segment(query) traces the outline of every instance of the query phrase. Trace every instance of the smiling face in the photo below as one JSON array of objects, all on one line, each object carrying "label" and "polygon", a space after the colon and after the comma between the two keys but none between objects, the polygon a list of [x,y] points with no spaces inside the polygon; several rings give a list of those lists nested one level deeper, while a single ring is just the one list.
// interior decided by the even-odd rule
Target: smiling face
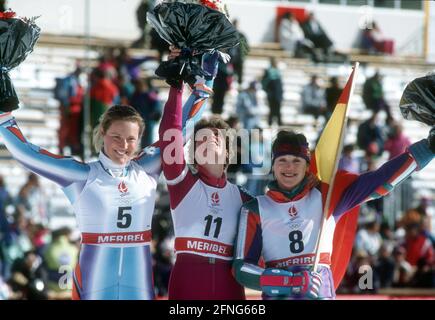
[{"label": "smiling face", "polygon": [[215,128],[203,128],[196,133],[195,140],[197,140],[195,146],[195,158],[197,163],[201,165],[206,164],[223,164],[226,158],[226,154],[225,135],[219,132],[219,129]]},{"label": "smiling face", "polygon": [[124,165],[130,161],[135,154],[138,147],[140,129],[138,123],[130,121],[116,120],[110,126],[107,131],[102,133],[104,142],[103,147],[104,153],[116,164]]},{"label": "smiling face", "polygon": [[308,166],[307,161],[303,158],[291,155],[284,155],[276,158],[273,164],[273,171],[279,187],[284,190],[289,191],[301,183],[305,176]]}]

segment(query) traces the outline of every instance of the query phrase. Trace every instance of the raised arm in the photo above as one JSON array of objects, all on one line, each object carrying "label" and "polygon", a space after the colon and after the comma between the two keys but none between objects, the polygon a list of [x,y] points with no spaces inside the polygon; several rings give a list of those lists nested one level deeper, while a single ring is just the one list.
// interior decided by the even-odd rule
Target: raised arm
[{"label": "raised arm", "polygon": [[9,113],[0,113],[0,134],[3,138],[4,143],[7,148],[14,158],[22,164],[28,169],[58,184],[64,188],[75,182],[84,181],[88,178],[89,166],[83,163],[77,161],[72,158],[55,155],[47,151],[28,142],[23,135],[16,122],[14,117]]},{"label": "raised arm", "polygon": [[[421,170],[433,159],[434,153],[430,150],[427,138],[411,145],[406,152],[387,162],[378,169],[374,171],[362,174],[352,183],[344,191],[333,213],[336,219],[349,210],[363,203],[383,196],[387,194],[416,170]],[[341,185],[338,180],[337,186]],[[345,177],[338,177],[338,179],[342,178],[345,179]]]},{"label": "raised arm", "polygon": [[[171,87],[168,98],[163,113],[159,130],[159,140],[153,144],[144,148],[139,156],[135,160],[140,165],[150,174],[155,176],[159,176],[162,170],[161,162],[162,138],[160,134],[160,130],[162,130],[162,125],[168,127],[174,125],[175,122],[180,124],[178,126],[181,136],[180,141],[182,141],[181,148],[190,137],[187,136],[189,130],[186,130],[187,126],[191,125],[200,119],[205,107],[211,91],[205,91],[201,86],[194,90],[185,103],[183,109],[181,106],[182,91]],[[173,119],[173,112],[179,112],[179,119]],[[208,88],[212,87],[214,81],[209,81],[205,84]],[[178,103],[179,110],[174,109],[176,103]],[[163,146],[169,145],[167,140]]]},{"label": "raised arm", "polygon": [[[179,130],[181,133],[180,141],[182,141],[181,146],[189,139],[189,130],[185,129],[190,123],[191,127],[196,121],[200,119],[202,114],[205,109],[207,101],[210,96],[213,85],[213,80],[210,80],[203,83],[199,80],[190,96],[181,110],[181,105],[182,91],[171,87],[166,105],[163,114],[159,131],[159,139],[162,140],[161,132],[171,128]],[[157,142],[152,145],[144,149],[142,153],[136,160],[147,172],[155,176],[159,176],[161,171],[161,152],[163,149],[161,142]],[[217,71],[217,61],[219,54],[215,52],[210,54],[208,53],[204,54],[202,64],[203,68],[210,74],[212,79],[214,78]],[[171,54],[174,58],[179,52],[176,48],[171,48]],[[169,141],[165,141],[164,147],[168,147]],[[177,131],[174,136],[178,136]],[[176,111],[177,116],[174,116]]]}]

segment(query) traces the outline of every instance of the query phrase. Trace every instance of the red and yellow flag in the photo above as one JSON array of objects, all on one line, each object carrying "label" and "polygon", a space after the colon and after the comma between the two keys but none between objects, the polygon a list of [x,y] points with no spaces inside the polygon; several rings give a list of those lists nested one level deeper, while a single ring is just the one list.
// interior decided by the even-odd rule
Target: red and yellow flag
[{"label": "red and yellow flag", "polygon": [[[316,246],[316,256],[314,266],[315,272],[319,263],[320,253],[319,249],[327,218],[331,212],[331,202],[335,179],[339,161],[342,151],[347,122],[349,104],[354,88],[354,81],[358,68],[358,63],[356,63],[333,112],[322,133],[315,149],[311,169],[317,176],[322,183],[322,193],[327,196],[323,199],[324,203],[322,224],[320,229]],[[333,248],[331,260],[331,268],[333,275],[336,289],[337,288],[343,276],[351,254],[357,219],[359,210],[356,208],[342,217],[336,226],[334,234]],[[350,181],[345,183],[352,183]]]},{"label": "red and yellow flag", "polygon": [[331,184],[335,173],[338,167],[338,163],[341,155],[344,136],[346,128],[348,109],[349,101],[354,85],[354,80],[355,72],[358,68],[358,64],[356,64],[344,88],[336,106],[332,114],[323,131],[315,149],[315,157],[317,173],[317,177],[323,182],[329,185]]}]

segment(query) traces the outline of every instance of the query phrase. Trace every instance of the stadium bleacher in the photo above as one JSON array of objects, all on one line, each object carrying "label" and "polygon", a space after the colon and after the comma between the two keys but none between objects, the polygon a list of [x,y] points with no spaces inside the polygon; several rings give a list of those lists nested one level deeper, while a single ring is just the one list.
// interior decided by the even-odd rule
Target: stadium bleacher
[{"label": "stadium bleacher", "polygon": [[[125,41],[100,39],[96,38],[89,41],[75,37],[43,35],[32,53],[23,64],[11,73],[12,78],[21,102],[21,107],[15,114],[25,136],[33,143],[55,153],[57,152],[57,131],[59,127],[58,103],[53,97],[55,78],[64,76],[73,70],[77,60],[85,61],[89,57],[90,66],[95,65],[98,55],[106,48],[126,45]],[[351,65],[327,64],[314,64],[308,60],[291,58],[274,43],[266,43],[252,48],[245,63],[244,85],[255,79],[259,79],[268,65],[271,56],[278,57],[285,87],[285,93],[282,111],[285,126],[304,131],[313,146],[317,135],[314,117],[300,113],[299,102],[301,89],[309,80],[311,74],[318,74],[325,84],[330,76],[339,76],[343,85],[351,71]],[[366,110],[361,97],[361,89],[365,79],[377,69],[384,75],[384,87],[387,100],[393,108],[393,115],[403,123],[405,132],[413,142],[427,136],[428,128],[417,122],[402,120],[398,106],[401,95],[407,83],[417,77],[423,76],[435,67],[417,58],[407,60],[406,66],[403,65],[403,58],[366,57],[355,54],[351,56],[351,61],[362,61],[349,114],[351,123],[346,141],[355,142],[357,126],[360,122],[370,116],[370,111]],[[9,154],[2,144],[0,139],[0,171],[13,195],[16,194],[26,178],[26,170],[12,160]],[[59,188],[46,179],[42,179],[42,183],[50,197],[52,214],[61,216],[66,212],[72,213],[69,203]],[[415,173],[414,186],[419,189],[427,189],[435,200],[435,163],[431,163],[423,174]],[[225,99],[224,116],[233,115],[238,89],[235,84]],[[264,92],[259,93],[260,112],[262,116],[262,124],[265,128],[268,111]],[[157,81],[160,91],[161,100],[166,101],[168,88],[163,81]],[[131,53],[135,55],[156,55],[155,51],[134,49]],[[84,47],[86,43],[90,45],[89,51]],[[149,69],[143,71],[150,73]]]}]

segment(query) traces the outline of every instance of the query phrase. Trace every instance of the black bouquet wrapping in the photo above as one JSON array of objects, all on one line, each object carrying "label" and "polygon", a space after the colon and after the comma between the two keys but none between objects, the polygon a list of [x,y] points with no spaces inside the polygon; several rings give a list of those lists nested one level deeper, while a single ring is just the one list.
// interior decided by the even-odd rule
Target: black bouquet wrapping
[{"label": "black bouquet wrapping", "polygon": [[34,22],[35,18],[29,19],[15,17],[15,13],[10,11],[0,12],[0,112],[8,112],[18,108],[19,101],[13,85],[8,73],[15,67],[24,61],[28,54],[33,51],[33,48],[40,35],[40,28]]},{"label": "black bouquet wrapping", "polygon": [[400,110],[404,118],[408,120],[416,120],[424,123],[430,126],[435,126],[435,73],[423,77],[417,78],[407,85],[402,95],[400,103]]},{"label": "black bouquet wrapping", "polygon": [[239,42],[239,34],[235,27],[233,26],[224,13],[204,5],[194,3],[174,2],[163,2],[155,7],[147,16],[148,22],[166,42],[182,50],[180,56],[170,61],[163,62],[156,71],[156,75],[165,78],[170,85],[179,86],[180,79],[192,85],[195,81],[195,76],[207,76],[201,68],[201,62],[202,56],[205,52],[209,52],[226,49],[236,46]]}]

